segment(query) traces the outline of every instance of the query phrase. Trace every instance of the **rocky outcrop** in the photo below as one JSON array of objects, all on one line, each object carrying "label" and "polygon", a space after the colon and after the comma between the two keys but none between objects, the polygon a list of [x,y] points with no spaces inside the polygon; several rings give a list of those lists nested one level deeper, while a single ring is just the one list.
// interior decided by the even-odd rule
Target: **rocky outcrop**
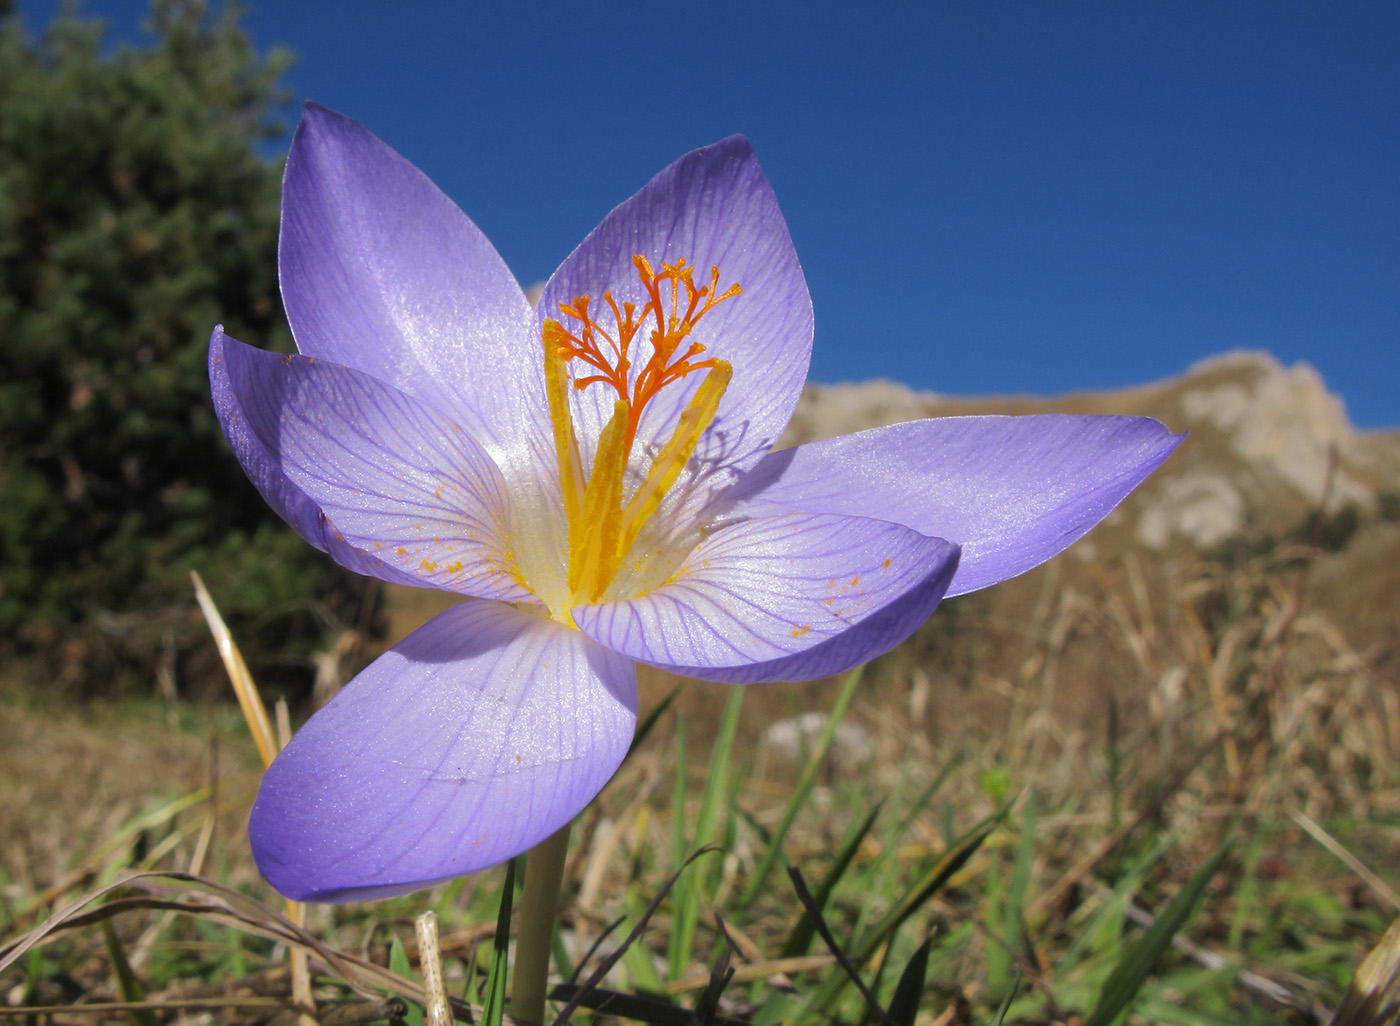
[{"label": "rocky outcrop", "polygon": [[1375,502],[1374,490],[1367,488],[1338,466],[1340,460],[1354,461],[1358,456],[1357,434],[1348,420],[1341,400],[1327,391],[1319,374],[1305,362],[1285,369],[1265,353],[1241,353],[1206,361],[1192,371],[1236,370],[1236,376],[1253,380],[1189,390],[1181,397],[1182,413],[1188,423],[1209,422],[1229,436],[1231,449],[1245,461],[1269,468],[1311,502],[1354,502],[1369,505]]},{"label": "rocky outcrop", "polygon": [[1123,513],[1101,530],[1129,530],[1137,543],[1157,552],[1177,543],[1210,548],[1250,527],[1275,531],[1294,526],[1313,510],[1335,511],[1349,504],[1370,512],[1383,492],[1400,492],[1400,437],[1393,433],[1360,433],[1349,423],[1342,400],[1328,391],[1317,371],[1303,362],[1286,368],[1267,352],[1238,351],[1199,362],[1178,378],[1118,392],[1069,395],[1052,399],[1019,397],[955,398],[916,392],[889,381],[810,387],[800,403],[786,441],[797,442],[920,417],[961,414],[1050,412],[1119,413],[1153,416],[1193,437],[1123,506]]},{"label": "rocky outcrop", "polygon": [[1157,500],[1140,513],[1135,537],[1145,546],[1158,550],[1164,548],[1174,536],[1182,536],[1202,547],[1214,546],[1239,533],[1245,524],[1246,501],[1232,480],[1224,474],[1204,472],[1188,472],[1165,479],[1157,490]]}]

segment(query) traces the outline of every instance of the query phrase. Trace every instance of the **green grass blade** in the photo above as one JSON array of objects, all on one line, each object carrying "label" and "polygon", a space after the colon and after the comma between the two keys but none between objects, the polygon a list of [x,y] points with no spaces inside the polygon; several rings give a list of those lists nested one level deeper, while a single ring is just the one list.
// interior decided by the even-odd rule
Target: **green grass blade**
[{"label": "green grass blade", "polygon": [[[986,984],[990,1001],[998,1001],[1011,990],[1014,978],[1015,954],[1022,945],[1025,904],[1033,865],[1035,832],[1037,812],[1035,796],[1032,791],[1027,797],[1019,823],[1019,840],[1009,878],[997,902],[991,904],[1001,913],[991,923],[999,922],[1000,930],[989,937],[987,947],[988,972]],[[989,868],[989,898],[991,893],[992,872]]]},{"label": "green grass blade", "polygon": [[688,776],[688,767],[686,747],[686,721],[684,713],[678,713],[677,720],[675,781],[673,799],[672,871],[678,870],[686,862],[688,841],[686,830],[687,819],[686,810],[686,800]]},{"label": "green grass blade", "polygon": [[[408,981],[414,978],[412,966],[401,939],[395,934],[391,941],[389,956],[389,970]],[[422,1006],[405,998],[406,1013],[403,1018],[407,1026],[423,1026],[424,1020]]]},{"label": "green grass blade", "polygon": [[694,842],[695,846],[703,846],[712,841],[722,802],[728,791],[728,781],[734,743],[739,722],[743,698],[746,692],[743,687],[733,687],[729,694],[711,756],[709,773],[702,796]]},{"label": "green grass blade", "polygon": [[1006,921],[1006,938],[1009,944],[1014,944],[1020,935],[1025,902],[1029,887],[1034,860],[1037,811],[1035,793],[1027,794],[1027,800],[1021,817],[1019,841],[1008,892],[1009,906]]},{"label": "green grass blade", "polygon": [[[679,713],[677,719],[676,760],[676,774],[673,801],[672,865],[674,872],[678,872],[686,864],[688,840],[686,827],[688,820],[686,801],[688,777],[688,765],[686,751],[686,721],[683,713]],[[679,934],[673,917],[673,926],[668,939],[667,959],[669,976],[674,979],[679,977],[683,967],[679,964]],[[677,887],[672,907],[678,908],[680,904],[679,891]]]},{"label": "green grass blade", "polygon": [[1098,1002],[1083,1026],[1107,1026],[1131,1003],[1160,957],[1170,944],[1172,938],[1183,926],[1229,850],[1228,842],[1199,868],[1140,938],[1127,950],[1111,972],[1100,994]]},{"label": "green grass blade", "polygon": [[484,999],[483,1026],[501,1026],[504,1015],[505,999],[507,991],[507,963],[510,935],[511,916],[518,859],[511,859],[507,864],[494,940],[494,947]]},{"label": "green grass blade", "polygon": [[1127,907],[1133,895],[1171,846],[1173,840],[1164,836],[1145,840],[1143,851],[1134,858],[1115,882],[1110,893],[1082,921],[1059,961],[1062,966],[1073,966],[1106,950],[1120,951]]},{"label": "green grass blade", "polygon": [[1243,949],[1246,934],[1258,914],[1261,895],[1261,877],[1260,868],[1266,853],[1266,837],[1262,832],[1255,834],[1249,846],[1241,855],[1241,869],[1240,880],[1234,895],[1234,908],[1227,934],[1226,946],[1228,950],[1238,951]]},{"label": "green grass blade", "polygon": [[1108,720],[1108,739],[1106,755],[1107,773],[1110,797],[1110,832],[1117,833],[1122,827],[1122,762],[1120,746],[1120,734],[1119,711],[1116,697],[1112,693],[1109,697]]},{"label": "green grass blade", "polygon": [[845,714],[864,672],[864,666],[860,666],[848,674],[822,732],[816,748],[809,757],[781,820],[772,834],[751,878],[738,903],[739,908],[746,909],[757,896],[781,853],[781,848],[787,833],[798,813],[805,804],[816,782],[819,771],[826,759],[834,741],[837,729]]},{"label": "green grass blade", "polygon": [[[571,1021],[570,1017],[577,1008],[582,1007],[620,958],[639,941],[651,917],[672,892],[678,880],[689,864],[715,849],[701,849],[691,856],[668,878],[641,915],[632,930],[619,947],[603,959],[580,986],[569,984],[555,987],[553,993],[555,1000],[565,1001],[564,1006],[555,1017],[554,1026],[560,1026]],[[583,959],[586,964],[590,956]],[[648,1021],[662,1021],[654,1018]]]},{"label": "green grass blade", "polygon": [[[640,943],[627,946],[622,961],[631,976],[634,990],[656,994],[665,994],[664,983],[653,961],[652,952],[645,944]],[[646,914],[646,905],[638,889],[633,887],[628,889],[623,898],[623,905],[629,917],[640,923]]]},{"label": "green grass blade", "polygon": [[[819,908],[824,909],[833,891],[848,869],[855,855],[869,833],[883,806],[883,802],[878,802],[856,829],[850,835],[837,856],[831,868],[813,894]],[[815,935],[815,928],[811,919],[804,911],[792,929],[783,946],[780,957],[786,958],[803,956],[808,953]]]},{"label": "green grass blade", "polygon": [[1021,979],[1019,976],[1014,979],[1008,992],[999,1007],[992,1021],[989,1026],[1003,1026],[1005,1018],[1020,986]]},{"label": "green grass blade", "polygon": [[1002,880],[1003,869],[998,859],[991,859],[984,875],[983,903],[987,935],[983,958],[985,966],[983,975],[989,1001],[995,1001],[1005,993],[1013,976],[1014,948],[1007,946],[1004,928],[1007,910],[1011,903],[1007,886]]},{"label": "green grass blade", "polygon": [[462,994],[462,1000],[469,1005],[481,1005],[481,985],[478,972],[478,961],[482,946],[478,944],[472,944],[470,950],[470,954],[465,964],[464,971],[464,984]]},{"label": "green grass blade", "polygon": [[[903,837],[916,818],[923,812],[962,761],[962,757],[958,756],[948,761],[905,813],[904,817],[898,822],[891,836],[896,838]],[[945,835],[952,844],[953,832],[950,822],[945,831]],[[945,812],[951,817],[951,805]]]},{"label": "green grass blade", "polygon": [[[727,784],[745,688],[735,687],[730,690],[710,759],[709,772],[701,798],[692,845],[696,848],[707,846],[713,841],[721,806],[729,793]],[[676,887],[676,908],[668,952],[668,967],[672,980],[681,978],[690,959],[694,934],[699,920],[700,899],[708,881],[710,860],[704,860],[681,878]],[[684,814],[680,805],[677,814]]]},{"label": "green grass blade", "polygon": [[[863,965],[871,956],[905,921],[938,892],[977,850],[996,828],[1010,809],[1009,803],[969,831],[938,859],[875,926],[861,931],[861,939],[851,947],[850,961],[857,966]],[[851,982],[846,974],[833,974],[819,990],[811,1002],[815,1008],[833,1009]]]},{"label": "green grass blade", "polygon": [[561,979],[569,979],[573,977],[576,971],[571,956],[564,939],[562,930],[556,928],[551,939],[551,948],[555,966]]},{"label": "green grass blade", "polygon": [[937,893],[980,847],[1005,817],[1011,806],[1010,802],[969,831],[935,862],[925,874],[866,936],[856,948],[855,956],[860,962],[870,957],[879,945],[889,938],[900,925]]},{"label": "green grass blade", "polygon": [[661,717],[670,707],[679,693],[683,685],[677,683],[658,705],[639,722],[627,754],[624,758],[624,763],[640,748],[654,728]]},{"label": "green grass blade", "polygon": [[916,950],[902,972],[887,1010],[887,1018],[896,1026],[913,1026],[921,1004],[926,977],[932,938],[926,938]]},{"label": "green grass blade", "polygon": [[[840,971],[815,1003],[817,1009],[830,1009],[835,1007],[835,998],[849,985],[856,986],[864,1002],[866,1011],[860,1021],[862,1025],[869,1021],[872,1013],[883,1022],[885,1014],[872,987],[866,984],[860,975],[860,968],[844,951],[822,915],[796,867],[789,867],[787,871],[798,899],[812,916],[819,934],[836,961]],[[830,998],[826,997],[826,989],[831,992]]]},{"label": "green grass blade", "polygon": [[[145,990],[136,976],[117,937],[110,918],[101,922],[101,930],[111,963],[114,976],[123,1001],[131,1003],[143,1003],[146,999]],[[148,1009],[132,1009],[125,1013],[130,1026],[157,1026],[156,1019]]]}]

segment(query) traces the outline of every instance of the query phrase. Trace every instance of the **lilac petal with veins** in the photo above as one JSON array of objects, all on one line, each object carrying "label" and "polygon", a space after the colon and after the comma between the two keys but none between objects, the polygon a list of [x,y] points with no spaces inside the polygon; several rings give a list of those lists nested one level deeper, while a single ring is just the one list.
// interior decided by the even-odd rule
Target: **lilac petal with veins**
[{"label": "lilac petal with veins", "polygon": [[[694,267],[695,284],[709,286],[712,266],[719,267],[719,292],[738,282],[743,294],[719,304],[702,318],[687,341],[705,345],[703,357],[728,361],[736,371],[715,417],[702,438],[696,456],[715,486],[757,462],[782,433],[801,392],[810,360],[813,321],[810,296],[781,210],[746,138],[735,136],[686,155],[658,174],[636,194],[613,210],[564,262],[547,283],[535,319],[561,319],[559,304],[587,294],[598,309],[604,292],[642,308],[647,300],[633,265],[634,255],[643,254],[658,273],[662,264],[683,258]],[[663,390],[648,407],[637,436],[639,449],[663,445],[704,371]],[[574,396],[581,447],[590,455],[612,411],[616,393],[603,385],[593,385]],[[634,369],[644,364],[648,346],[631,356]]]},{"label": "lilac petal with veins", "polygon": [[357,573],[396,583],[417,584],[412,576],[350,545],[340,537],[319,505],[287,478],[279,455],[266,444],[248,421],[240,395],[229,374],[246,348],[216,327],[211,338],[208,362],[213,402],[222,430],[248,476],[271,507],[303,538],[320,551],[327,552],[341,565]]},{"label": "lilac petal with veins", "polygon": [[297,900],[350,901],[404,893],[492,865],[526,850],[570,821],[613,775],[627,751],[635,728],[637,699],[633,661],[601,648],[578,631],[499,603],[468,599],[435,618],[370,665],[297,733],[266,774],[251,815],[250,836],[259,868],[278,891]]},{"label": "lilac petal with veins", "polygon": [[964,594],[1020,574],[1059,553],[1093,527],[1170,455],[1183,438],[1149,418],[1053,415],[1016,417],[952,417],[907,422],[772,452],[725,500],[734,514],[798,510],[884,518],[961,545],[962,557],[948,595]]},{"label": "lilac petal with veins", "polygon": [[336,364],[254,349],[229,339],[222,347],[222,367],[227,390],[273,468],[320,509],[334,527],[330,535],[398,571],[395,580],[506,601],[529,601],[530,593],[516,580],[509,545],[509,498],[496,465],[459,425],[422,402],[364,374]]},{"label": "lilac petal with veins", "polygon": [[[645,662],[688,675],[733,682],[768,679],[775,666],[806,666],[805,676],[820,677],[841,671],[851,653],[827,647],[825,660],[793,660],[851,631],[888,607],[912,603],[924,619],[938,602],[957,562],[957,547],[886,521],[822,514],[789,514],[741,521],[710,530],[666,582],[636,598],[576,608],[572,615],[579,628],[604,646]],[[860,647],[864,658],[872,658],[904,639],[887,631],[870,635]]]},{"label": "lilac petal with veins", "polygon": [[293,141],[284,178],[279,263],[283,302],[300,352],[358,369],[449,412],[490,449],[510,448],[520,442],[523,429],[544,419],[541,354],[530,307],[513,275],[478,227],[417,168],[355,121],[314,104],[307,104]]}]

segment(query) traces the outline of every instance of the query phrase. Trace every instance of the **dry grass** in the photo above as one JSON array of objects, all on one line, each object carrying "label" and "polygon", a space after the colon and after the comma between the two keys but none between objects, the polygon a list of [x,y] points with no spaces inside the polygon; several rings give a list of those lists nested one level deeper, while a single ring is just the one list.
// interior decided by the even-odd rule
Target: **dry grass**
[{"label": "dry grass", "polygon": [[[1083,1012],[1083,979],[1099,979],[1116,912],[1126,924],[1152,916],[1206,855],[1233,838],[1235,847],[1156,999],[1181,987],[1187,971],[1217,975],[1216,1000],[1244,1021],[1326,1022],[1350,973],[1397,912],[1393,863],[1400,830],[1400,701],[1393,673],[1395,593],[1367,591],[1368,618],[1355,616],[1337,591],[1351,549],[1329,554],[1297,541],[1209,561],[1185,555],[1151,566],[1131,557],[1110,564],[1059,561],[988,596],[956,602],[908,645],[875,665],[847,720],[862,728],[875,746],[862,765],[827,772],[783,848],[815,880],[855,822],[880,798],[889,798],[884,828],[863,841],[851,872],[856,894],[838,891],[829,913],[835,923],[850,925],[897,901],[900,879],[948,850],[951,824],[965,830],[1009,796],[1022,795],[1003,824],[919,916],[920,930],[958,940],[937,951],[922,1022],[984,1021],[996,1008],[998,964],[1023,977],[1021,1002],[1007,1021],[1066,1022]],[[271,895],[254,877],[240,836],[257,769],[250,744],[231,740],[226,713],[139,706],[111,711],[12,703],[0,724],[0,815],[4,820],[5,905],[11,942],[36,922],[57,925],[85,889],[138,867],[185,870],[195,861],[222,885],[170,877],[132,877],[123,888],[92,891],[71,914],[113,909],[125,948],[137,973],[161,981],[141,1012],[255,1023],[292,1012],[283,950],[289,944],[310,950],[322,1022],[349,1026],[393,1011],[384,990],[421,1000],[418,985],[388,970],[386,936],[400,935],[411,967],[417,952],[401,901],[345,912],[312,909],[305,931],[270,910]],[[678,717],[673,709],[581,822],[567,872],[564,947],[579,961],[618,915],[634,919],[671,870],[677,812],[694,821],[705,759],[727,689],[693,686],[681,698],[691,776],[686,809],[672,809]],[[738,747],[763,764],[737,792],[705,905],[726,912],[727,939],[705,915],[684,973],[660,981],[673,996],[702,991],[715,958],[734,951],[733,1015],[752,1011],[761,993],[830,972],[834,955],[819,948],[795,959],[778,957],[796,902],[786,888],[773,883],[750,909],[729,913],[790,797],[795,765],[762,748],[765,725],[796,712],[829,708],[835,685],[751,689]],[[33,941],[49,961],[16,960],[0,974],[0,1000],[70,1008],[44,1017],[53,1024],[126,1017],[107,950],[90,920]],[[491,876],[434,893],[429,900],[443,918],[442,948],[458,988],[486,961],[477,944],[489,943]],[[663,904],[638,943],[661,959],[674,918]],[[1355,540],[1369,559],[1395,552],[1396,538],[1388,525],[1367,528]],[[622,961],[606,984],[636,988],[646,966]],[[1007,908],[1014,908],[1024,942],[999,952]],[[1023,895],[1010,905],[1008,886],[1027,851]],[[659,677],[645,682],[653,701],[671,683]],[[937,778],[937,795],[923,806],[914,801]],[[891,821],[911,809],[907,830],[895,834]],[[201,797],[181,807],[175,799],[204,787]],[[907,950],[883,948],[879,958],[907,958]]]},{"label": "dry grass", "polygon": [[0,865],[5,903],[10,908],[107,863],[117,849],[140,843],[143,832],[163,828],[162,814],[196,791],[206,795],[193,807],[201,814],[211,801],[221,809],[219,840],[236,851],[241,813],[250,801],[259,777],[245,729],[228,710],[179,708],[151,703],[53,705],[40,696],[7,691],[3,696],[4,714],[0,718]]}]

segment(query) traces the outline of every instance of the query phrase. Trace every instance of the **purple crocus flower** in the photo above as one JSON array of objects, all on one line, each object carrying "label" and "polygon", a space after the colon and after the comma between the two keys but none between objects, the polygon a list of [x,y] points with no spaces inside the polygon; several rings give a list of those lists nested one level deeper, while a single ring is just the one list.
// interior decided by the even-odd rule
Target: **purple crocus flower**
[{"label": "purple crocus flower", "polygon": [[306,724],[265,774],[249,831],[258,866],[277,890],[296,899],[340,901],[402,893],[497,863],[533,846],[576,816],[616,771],[634,734],[637,662],[705,680],[735,683],[826,678],[887,652],[919,627],[943,597],[979,589],[1040,564],[1086,532],[1165,459],[1180,440],[1155,421],[1123,417],[981,417],[922,420],[772,452],[804,385],[812,338],[812,306],[784,219],[747,141],[735,136],[682,157],[606,217],[554,274],[534,309],[480,230],[416,168],[353,120],[308,104],[292,145],[284,180],[280,257],[282,293],[300,355],[261,352],[214,330],[208,360],[217,416],[240,461],[265,498],[301,536],[348,568],[386,581],[456,591],[464,600],[391,648]]}]

